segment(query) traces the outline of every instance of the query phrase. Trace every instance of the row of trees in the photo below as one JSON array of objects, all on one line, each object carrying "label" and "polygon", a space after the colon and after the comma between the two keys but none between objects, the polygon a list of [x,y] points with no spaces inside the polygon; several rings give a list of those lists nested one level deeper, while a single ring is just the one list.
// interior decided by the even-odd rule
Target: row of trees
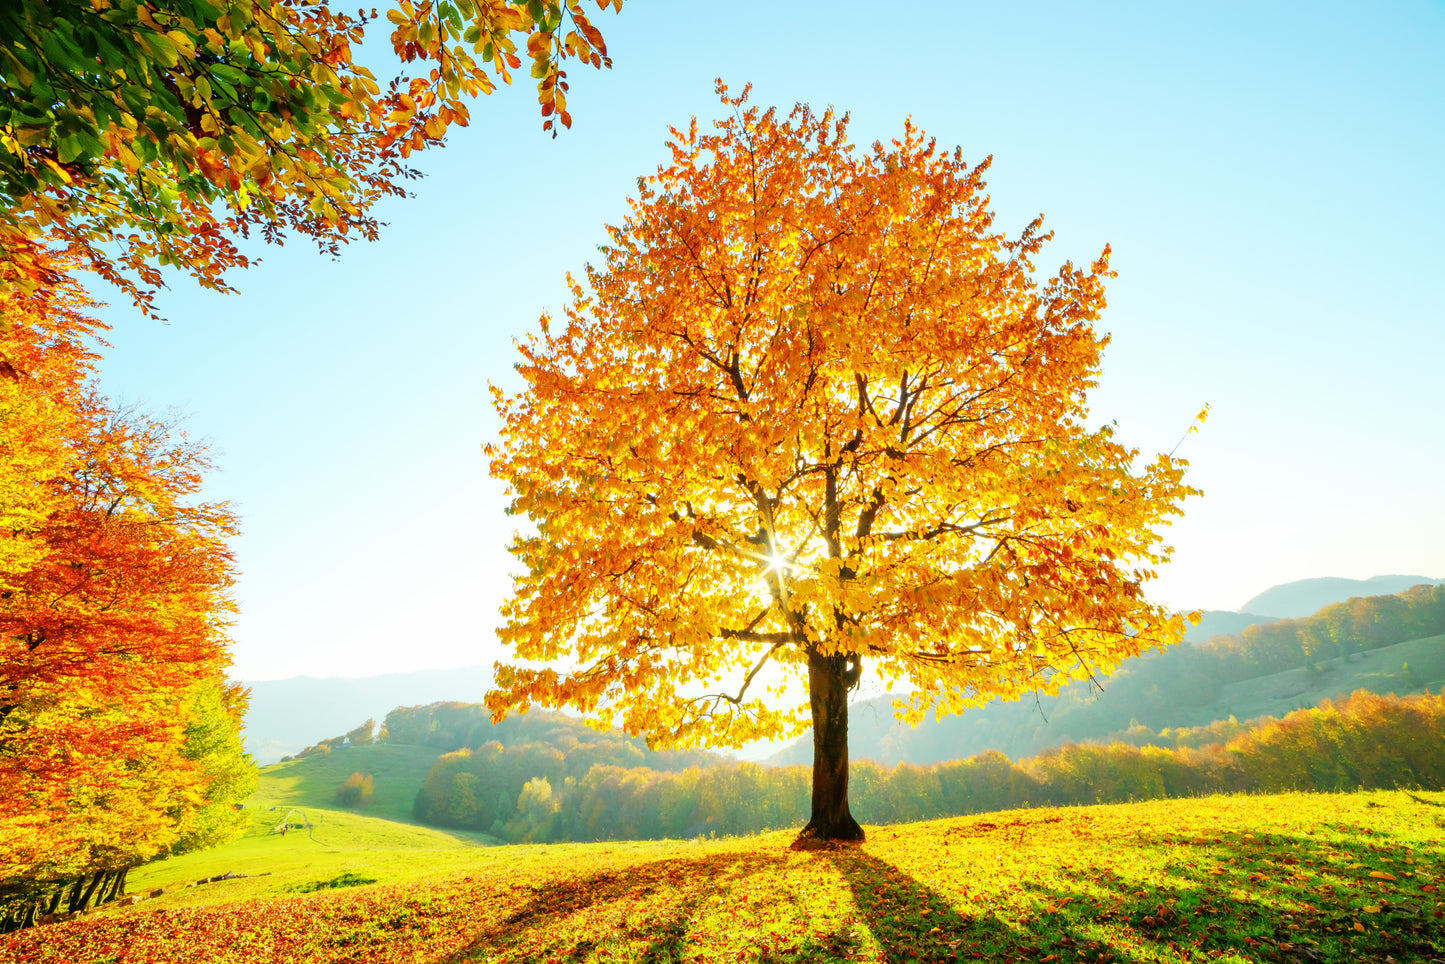
[{"label": "row of trees", "polygon": [[[997,751],[929,767],[904,764],[888,769],[868,761],[854,762],[851,771],[852,806],[859,819],[869,823],[892,823],[1037,805],[1079,805],[1227,792],[1331,791],[1400,786],[1445,787],[1445,697],[1432,695],[1398,698],[1359,691],[1347,699],[1243,727],[1233,723],[1228,741],[1193,747],[1188,744],[1214,731],[1182,734],[1179,747],[1070,744],[1015,763]],[[485,831],[512,842],[680,837],[702,834],[741,834],[798,825],[808,818],[811,777],[801,766],[772,768],[746,763],[670,772],[651,768],[596,765],[585,769],[552,749],[537,745],[504,748],[494,742],[475,751],[448,753],[437,762],[417,798],[416,817],[443,826]]]},{"label": "row of trees", "polygon": [[458,702],[439,702],[423,706],[399,707],[388,713],[378,738],[380,742],[433,747],[447,752],[478,747],[493,741],[510,748],[528,744],[543,744],[563,750],[567,756],[593,763],[609,763],[663,770],[676,770],[691,766],[707,767],[716,764],[720,758],[706,751],[651,751],[642,737],[631,737],[618,730],[598,730],[580,720],[554,712],[536,711],[523,715],[514,715],[494,723],[486,705]]},{"label": "row of trees", "polygon": [[285,762],[310,756],[324,754],[346,747],[369,745],[374,741],[375,719],[368,719],[364,723],[342,735],[321,740],[316,744],[307,746],[296,754],[283,756],[279,762]]},{"label": "row of trees", "polygon": [[237,528],[228,506],[198,501],[208,454],[173,423],[107,401],[92,384],[100,324],[87,312],[94,307],[66,274],[74,264],[55,258],[44,262],[49,284],[0,296],[0,601],[0,927],[24,926],[39,914],[78,910],[123,888],[125,870],[156,855],[208,846],[231,835],[239,820],[231,804],[251,792],[255,771],[242,752],[238,732],[247,694],[225,681],[233,567],[227,541]]},{"label": "row of trees", "polygon": [[1406,641],[1445,634],[1445,586],[1420,585],[1400,594],[1354,598],[1328,606],[1311,616],[1249,626],[1239,634],[1215,637],[1198,648],[1219,663],[1218,676],[1230,682],[1307,665],[1311,662],[1373,650]]},{"label": "row of trees", "polygon": [[[893,725],[890,696],[852,704],[855,755],[890,763],[906,760],[918,763],[941,762],[997,749],[1016,761],[1067,741],[1176,745],[1175,731],[1202,728],[1231,715],[1227,687],[1232,683],[1297,669],[1307,671],[1295,684],[1323,687],[1351,673],[1347,665],[1329,666],[1358,658],[1359,653],[1445,632],[1445,588],[1420,586],[1398,595],[1357,598],[1329,606],[1311,617],[1285,620],[1192,645],[1183,645],[1128,661],[1102,681],[1102,691],[1090,681],[1075,682],[1058,693],[1012,702],[995,700],[960,717],[932,721],[915,729]],[[1404,667],[1396,676],[1362,679],[1359,684],[1378,691],[1418,692],[1432,678]],[[805,740],[780,750],[773,763],[809,763],[811,748]],[[1221,742],[1231,734],[1217,732],[1200,743]]]}]

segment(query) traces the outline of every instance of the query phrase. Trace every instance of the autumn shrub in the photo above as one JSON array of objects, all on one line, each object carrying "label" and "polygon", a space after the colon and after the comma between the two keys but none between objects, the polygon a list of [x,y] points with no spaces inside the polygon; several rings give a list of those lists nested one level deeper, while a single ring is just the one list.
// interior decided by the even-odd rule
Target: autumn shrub
[{"label": "autumn shrub", "polygon": [[355,772],[338,786],[336,793],[336,799],[341,805],[349,807],[357,807],[369,803],[374,791],[374,777],[370,774],[363,775],[359,772]]}]

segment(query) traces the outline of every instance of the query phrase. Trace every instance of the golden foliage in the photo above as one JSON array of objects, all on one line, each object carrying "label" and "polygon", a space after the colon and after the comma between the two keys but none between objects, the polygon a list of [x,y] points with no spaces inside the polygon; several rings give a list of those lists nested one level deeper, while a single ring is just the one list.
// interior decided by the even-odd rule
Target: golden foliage
[{"label": "golden foliage", "polygon": [[[1142,649],[1178,640],[1184,623],[1144,598],[1143,585],[1169,553],[1159,534],[1189,493],[1182,459],[1146,459],[1087,422],[1086,394],[1095,384],[1106,338],[1092,327],[1104,308],[1109,249],[1086,269],[1069,263],[1041,282],[1033,266],[1049,236],[1037,219],[1013,239],[995,230],[984,180],[989,161],[971,167],[907,123],[900,138],[859,151],[846,140],[847,119],[799,106],[785,117],[718,89],[729,115],[711,132],[672,130],[670,162],[640,184],[629,214],[573,296],[559,331],[549,321],[521,346],[524,392],[493,392],[504,423],[501,444],[489,448],[492,474],[510,484],[513,513],[533,524],[512,545],[522,565],[500,635],[529,666],[499,666],[493,712],[567,704],[663,743],[731,745],[800,729],[804,713],[774,708],[748,689],[765,661],[797,676],[812,653],[870,662],[886,681],[908,680],[916,689],[905,711],[915,721],[930,707],[944,713],[1103,672]],[[736,667],[751,667],[737,687],[708,692]]]},{"label": "golden foliage", "polygon": [[[6,497],[0,573],[0,892],[19,878],[49,879],[91,869],[129,867],[199,829],[193,819],[226,756],[240,757],[239,747],[188,745],[188,728],[224,744],[226,727],[234,734],[245,697],[237,692],[206,698],[195,687],[219,682],[230,659],[226,650],[232,568],[226,540],[236,529],[228,506],[195,502],[208,461],[206,451],[164,422],[113,407],[87,383],[94,362],[83,341],[102,327],[83,313],[91,306],[65,274],[69,264],[42,254],[47,287],[0,294],[0,366],[0,431],[7,445],[0,467],[0,493]],[[246,774],[225,779],[240,786]]]}]

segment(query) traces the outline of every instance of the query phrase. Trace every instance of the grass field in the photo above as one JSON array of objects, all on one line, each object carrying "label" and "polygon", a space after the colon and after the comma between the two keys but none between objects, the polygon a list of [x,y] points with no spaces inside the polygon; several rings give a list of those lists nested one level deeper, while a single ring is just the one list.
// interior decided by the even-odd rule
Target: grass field
[{"label": "grass field", "polygon": [[[153,863],[130,872],[126,888],[134,895],[165,888],[167,895],[151,904],[158,907],[231,901],[325,889],[328,883],[422,880],[441,872],[459,871],[471,865],[476,849],[497,843],[486,835],[436,829],[410,821],[413,797],[439,753],[433,748],[376,744],[312,756],[262,768],[255,793],[246,801],[247,829],[242,838],[224,846]],[[354,771],[375,776],[375,795],[367,806],[345,810],[335,802],[335,788]],[[192,888],[196,881],[229,873],[238,877]],[[294,828],[281,835],[273,829],[287,819]]]},{"label": "grass field", "polygon": [[410,822],[415,795],[440,753],[435,748],[387,744],[371,744],[270,765],[261,770],[261,779],[253,799],[268,806],[335,807],[335,789],[354,772],[374,776],[374,796],[359,812],[393,821]]},{"label": "grass field", "polygon": [[[1225,797],[1068,809],[1034,809],[872,829],[866,845],[811,852],[789,851],[790,833],[733,840],[481,848],[459,839],[431,850],[404,843],[359,847],[372,828],[358,822],[341,884],[373,878],[378,883],[305,893],[286,889],[279,875],[187,888],[136,906],[0,938],[0,961],[91,963],[107,962],[457,962],[872,961],[1107,962],[1144,961],[1445,961],[1445,794],[1378,793]],[[249,838],[212,853],[236,863],[282,859],[280,850],[263,857]]]}]

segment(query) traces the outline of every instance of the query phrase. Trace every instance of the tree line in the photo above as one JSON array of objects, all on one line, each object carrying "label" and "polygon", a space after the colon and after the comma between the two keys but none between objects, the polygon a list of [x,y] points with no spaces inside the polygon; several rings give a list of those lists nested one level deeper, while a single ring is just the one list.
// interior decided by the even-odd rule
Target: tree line
[{"label": "tree line", "polygon": [[547,711],[536,711],[523,715],[512,715],[497,723],[492,723],[490,710],[482,704],[445,701],[422,706],[396,708],[387,714],[376,739],[380,742],[435,747],[447,752],[478,747],[491,741],[507,746],[537,743],[553,745],[572,753],[576,747],[591,747],[576,752],[609,756],[609,760],[627,760],[626,766],[642,765],[639,761],[646,759],[654,761],[649,767],[671,770],[692,766],[716,765],[720,758],[706,751],[651,751],[644,738],[629,736],[619,730],[599,730],[578,719]]},{"label": "tree line", "polygon": [[1231,682],[1304,666],[1319,660],[1352,655],[1412,640],[1445,634],[1445,586],[1421,585],[1399,594],[1354,598],[1327,606],[1311,616],[1249,626],[1238,634],[1215,637],[1195,648],[1217,664],[1216,676]]},{"label": "tree line", "polygon": [[[1349,662],[1368,652],[1411,640],[1445,634],[1445,587],[1419,586],[1400,594],[1355,598],[1328,606],[1311,616],[1250,627],[1241,633],[1216,635],[1206,642],[1181,645],[1129,661],[1096,685],[1088,681],[1074,683],[1052,696],[1045,694],[1015,702],[995,701],[968,711],[963,717],[931,721],[912,730],[891,724],[891,697],[882,697],[851,706],[857,754],[887,761],[939,762],[996,749],[1017,760],[1064,742],[1133,742],[1129,733],[1201,726],[1231,713],[1225,698],[1227,685],[1300,668],[1322,680],[1329,661]],[[812,744],[805,738],[777,754],[772,761],[779,764],[808,763]],[[1379,681],[1400,692],[1417,691],[1427,682],[1404,667],[1395,679]]]},{"label": "tree line", "polygon": [[[896,823],[1030,806],[1067,806],[1220,793],[1344,790],[1445,785],[1445,695],[1385,696],[1359,691],[1346,699],[1247,724],[1226,721],[1206,727],[1153,734],[1156,741],[1174,745],[1067,744],[1014,763],[997,750],[927,767],[904,764],[887,769],[867,760],[853,762],[850,779],[854,811],[866,823]],[[594,762],[588,746],[561,747],[538,743],[504,746],[495,740],[475,749],[450,752],[437,761],[415,801],[415,818],[440,826],[487,832],[509,842],[548,842],[744,834],[800,825],[809,814],[810,770],[801,766],[769,767],[747,762],[679,769]]]}]

